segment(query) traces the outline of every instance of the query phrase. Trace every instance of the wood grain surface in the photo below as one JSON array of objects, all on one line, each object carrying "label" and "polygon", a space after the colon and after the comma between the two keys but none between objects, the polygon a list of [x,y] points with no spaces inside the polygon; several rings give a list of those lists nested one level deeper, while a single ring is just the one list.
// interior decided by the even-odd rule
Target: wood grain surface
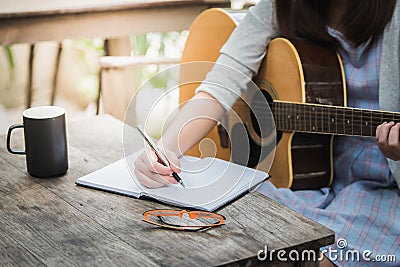
[{"label": "wood grain surface", "polygon": [[[266,264],[257,260],[257,252],[267,245],[269,250],[317,250],[321,247],[334,242],[334,232],[315,222],[254,191],[218,211],[226,217],[226,225],[203,232],[183,232],[160,229],[142,222],[143,211],[156,208],[170,208],[162,204],[146,200],[140,200],[87,188],[75,185],[76,179],[123,157],[124,123],[106,115],[87,120],[67,123],[70,167],[66,176],[50,179],[37,179],[27,175],[24,156],[12,155],[5,150],[5,136],[0,137],[0,265],[37,266],[84,266],[91,265],[124,266],[129,265],[152,266],[193,266],[236,265],[244,266]],[[138,133],[133,130],[129,136],[129,146],[132,151],[140,149],[143,143]],[[316,262],[281,262],[273,261],[270,266],[316,266]],[[12,142],[22,142],[22,137],[15,135]]]}]

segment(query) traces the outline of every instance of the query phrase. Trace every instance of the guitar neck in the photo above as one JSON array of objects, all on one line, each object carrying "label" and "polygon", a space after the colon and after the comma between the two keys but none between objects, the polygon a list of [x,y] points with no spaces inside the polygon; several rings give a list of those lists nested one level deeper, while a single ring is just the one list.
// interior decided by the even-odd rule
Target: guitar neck
[{"label": "guitar neck", "polygon": [[384,122],[388,122],[392,121],[396,122],[400,122],[400,113],[343,107],[303,103],[298,103],[279,101],[273,101],[270,105],[275,121],[277,130],[284,131],[292,131],[340,135],[363,136],[374,137],[377,126]]}]

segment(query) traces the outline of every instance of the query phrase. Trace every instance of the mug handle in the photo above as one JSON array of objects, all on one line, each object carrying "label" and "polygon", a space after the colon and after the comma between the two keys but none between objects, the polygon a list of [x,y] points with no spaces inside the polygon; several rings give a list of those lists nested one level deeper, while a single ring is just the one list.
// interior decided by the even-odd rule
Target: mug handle
[{"label": "mug handle", "polygon": [[14,124],[13,126],[12,124],[8,130],[7,139],[7,149],[10,153],[15,154],[23,155],[26,154],[26,151],[16,151],[12,150],[10,143],[11,143],[11,134],[12,130],[16,129],[17,128],[24,128],[24,125],[22,124]]}]

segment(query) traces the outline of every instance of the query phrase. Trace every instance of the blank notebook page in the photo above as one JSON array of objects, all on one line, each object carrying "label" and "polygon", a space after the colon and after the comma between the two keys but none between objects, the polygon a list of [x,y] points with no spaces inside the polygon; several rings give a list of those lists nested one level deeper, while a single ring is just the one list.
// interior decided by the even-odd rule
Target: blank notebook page
[{"label": "blank notebook page", "polygon": [[180,184],[173,184],[163,187],[155,189],[150,189],[143,186],[137,181],[134,175],[134,162],[137,157],[142,151],[140,151],[131,155],[83,177],[77,180],[77,184],[88,186],[135,197],[139,197],[143,195],[174,205],[209,210],[214,210],[247,191],[269,177],[266,173],[218,159],[212,158],[199,159],[199,158],[185,156],[181,158],[181,168],[182,172],[179,174],[187,188],[183,188]]}]

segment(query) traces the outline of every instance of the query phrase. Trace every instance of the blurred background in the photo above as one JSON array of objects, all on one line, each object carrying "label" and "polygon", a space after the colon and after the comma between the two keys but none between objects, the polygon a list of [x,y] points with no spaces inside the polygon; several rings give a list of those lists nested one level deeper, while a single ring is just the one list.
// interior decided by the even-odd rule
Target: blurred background
[{"label": "blurred background", "polygon": [[[161,71],[180,59],[189,31],[180,32],[152,33],[130,37],[131,55],[141,59],[135,63],[130,63],[119,62],[124,68],[115,67],[115,63],[99,60],[106,54],[107,44],[103,39],[83,39],[65,40],[60,43],[56,42],[41,42],[34,45],[20,44],[0,47],[0,135],[4,135],[11,124],[22,122],[21,114],[27,105],[27,92],[31,91],[31,107],[52,104],[65,107],[68,121],[90,117],[96,115],[99,86],[102,83],[102,98],[100,102],[100,113],[110,110],[111,115],[122,120],[124,115],[122,110],[118,110],[118,102],[128,103],[130,99],[147,79],[158,72],[163,73],[146,84],[146,88],[152,87],[158,90],[147,93],[142,93],[142,105],[146,104],[146,98],[153,98],[158,96],[167,88],[177,83],[179,74],[175,71]],[[231,0],[232,8],[237,9],[243,9],[255,4],[258,0]],[[174,109],[178,103],[178,95],[174,94],[168,101],[168,109]],[[159,135],[157,126],[152,128],[149,133],[156,139]],[[99,83],[100,70],[106,71]],[[111,87],[117,91],[110,92],[105,89]],[[154,125],[160,125],[157,121]],[[118,89],[123,91],[118,93]]]}]

